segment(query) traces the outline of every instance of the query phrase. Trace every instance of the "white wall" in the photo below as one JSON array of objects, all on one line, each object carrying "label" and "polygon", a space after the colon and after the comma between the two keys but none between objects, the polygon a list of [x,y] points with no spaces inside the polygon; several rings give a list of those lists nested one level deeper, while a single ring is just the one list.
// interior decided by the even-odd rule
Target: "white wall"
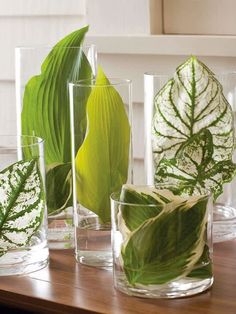
[{"label": "white wall", "polygon": [[14,48],[17,46],[51,45],[70,32],[83,26],[86,22],[86,11],[85,0],[0,0],[0,90],[0,134],[16,134],[16,128],[15,90],[14,83]]},{"label": "white wall", "polygon": [[124,34],[158,34],[162,33],[162,0],[113,0],[87,0],[87,9],[88,21],[90,25],[91,34]]}]

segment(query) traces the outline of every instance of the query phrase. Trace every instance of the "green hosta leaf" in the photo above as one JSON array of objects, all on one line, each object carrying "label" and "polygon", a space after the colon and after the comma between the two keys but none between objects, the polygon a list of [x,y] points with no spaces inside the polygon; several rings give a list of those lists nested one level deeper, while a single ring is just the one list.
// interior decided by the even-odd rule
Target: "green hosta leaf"
[{"label": "green hosta leaf", "polygon": [[71,163],[66,163],[64,164],[56,164],[47,169],[46,185],[47,195],[47,204],[48,214],[50,215],[59,213],[63,210],[69,206],[72,206],[72,188],[71,167]]},{"label": "green hosta leaf", "polygon": [[22,120],[22,133],[29,135],[38,135],[46,140],[45,158],[47,164],[58,162],[70,162],[70,130],[68,84],[69,81],[88,78],[92,76],[90,66],[85,56],[77,49],[66,49],[66,47],[80,47],[88,28],[86,27],[68,35],[58,43],[55,46],[44,61],[40,75],[32,77],[26,85],[23,103]]},{"label": "green hosta leaf", "polygon": [[194,57],[190,57],[185,63],[178,67],[174,75],[173,79],[169,80],[165,86],[159,91],[155,98],[155,112],[153,120],[153,144],[154,158],[157,166],[162,158],[173,158],[184,143],[194,135],[207,128],[212,133],[213,139],[213,159],[216,161],[231,160],[234,148],[233,114],[230,106],[223,94],[222,86],[211,71],[201,62]]},{"label": "green hosta leaf", "polygon": [[213,158],[213,141],[211,133],[207,130],[204,130],[195,135],[185,143],[176,155],[176,158],[168,159],[163,158],[159,164],[155,176],[155,181],[162,183],[174,184],[181,189],[181,185],[184,191],[187,189],[189,194],[204,194],[206,190],[210,190],[214,193],[214,197],[217,198],[222,192],[222,187],[223,183],[231,181],[236,172],[236,165],[232,163],[232,161],[228,160],[216,162]]},{"label": "green hosta leaf", "polygon": [[23,134],[40,136],[46,140],[45,156],[47,165],[57,162],[70,162],[71,158],[70,151],[70,130],[69,107],[68,82],[81,79],[91,78],[92,74],[90,65],[85,56],[80,50],[75,48],[71,49],[65,49],[68,47],[80,47],[88,28],[88,26],[70,34],[56,44],[43,63],[40,75],[32,77],[26,85],[23,103],[22,120],[22,132]]},{"label": "green hosta leaf", "polygon": [[[41,74],[33,77],[29,81],[26,86],[23,100],[22,121],[22,133],[28,135],[35,135],[45,139],[45,157],[47,166],[51,168],[56,164],[71,163],[70,134],[69,99],[68,88],[68,82],[92,77],[92,71],[88,60],[79,47],[82,43],[85,35],[89,27],[85,27],[70,34],[57,43],[43,62],[41,69]],[[58,179],[58,173],[60,172],[67,181],[65,184],[60,184],[61,180],[58,182],[57,193],[53,195],[51,189],[47,190],[48,195],[53,196],[55,200],[50,199],[48,203],[50,212],[60,211],[66,206],[66,200],[69,200],[71,191],[69,187],[68,179],[68,165],[62,166],[58,172],[58,168],[50,172],[47,176],[48,183],[47,187]],[[80,136],[75,138],[75,146],[79,148],[85,135],[86,127],[86,123],[78,123],[80,126]],[[86,121],[85,104],[83,109],[80,103],[80,108],[75,108],[75,111],[79,113],[78,117],[78,121]],[[60,207],[53,208],[53,204]],[[67,205],[72,205],[71,201]],[[55,178],[51,177],[55,174]],[[66,49],[69,47],[73,49]],[[64,169],[65,173],[62,173]]]},{"label": "green hosta leaf", "polygon": [[[110,222],[110,197],[111,193],[120,189],[122,185],[126,182],[128,173],[129,146],[130,140],[130,128],[128,119],[125,111],[125,107],[121,97],[114,87],[111,86],[103,71],[99,68],[95,86],[93,87],[87,103],[87,123],[88,127],[85,139],[78,151],[76,158],[77,188],[78,199],[81,204],[98,215],[103,222]],[[99,85],[107,85],[102,87]]]},{"label": "green hosta leaf", "polygon": [[45,207],[43,186],[40,173],[38,169],[37,162],[36,160],[31,160],[29,161],[21,161],[12,165],[0,173],[0,255],[5,253],[7,250],[25,246],[41,224]]},{"label": "green hosta leaf", "polygon": [[176,278],[184,277],[190,272],[202,255],[204,250],[205,244],[207,215],[206,206],[207,201],[205,197],[192,197],[187,201],[183,199],[182,204],[176,201],[166,204],[160,214],[155,217],[148,219],[133,232],[131,234],[122,249],[123,267],[127,278],[130,284],[134,285],[139,284],[145,285],[162,284],[166,283]]}]

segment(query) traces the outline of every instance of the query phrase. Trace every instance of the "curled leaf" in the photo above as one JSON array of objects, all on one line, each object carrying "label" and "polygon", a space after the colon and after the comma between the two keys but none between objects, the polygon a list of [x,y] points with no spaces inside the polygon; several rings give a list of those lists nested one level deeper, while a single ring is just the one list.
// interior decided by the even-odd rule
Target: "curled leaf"
[{"label": "curled leaf", "polygon": [[47,171],[46,189],[47,191],[47,204],[48,214],[53,215],[59,213],[63,210],[72,205],[72,188],[71,167],[71,163],[65,163],[63,164],[55,164],[50,167]]},{"label": "curled leaf", "polygon": [[[157,191],[154,187],[152,188],[142,187],[138,188],[134,186],[125,184],[127,185],[123,185],[120,197],[120,201],[125,204],[120,206],[120,211],[121,215],[120,224],[125,222],[125,226],[131,231],[137,229],[145,220],[156,216],[162,211],[163,205],[170,202],[170,198],[172,195],[172,193],[165,190],[161,190]],[[152,205],[154,206],[147,206]]]},{"label": "curled leaf", "polygon": [[[164,284],[176,278],[182,278],[190,274],[193,276],[203,276],[201,260],[204,254],[205,263],[211,263],[210,258],[206,259],[206,255],[209,249],[205,242],[207,217],[207,198],[203,196],[196,196],[188,198],[179,197],[162,205],[162,210],[157,214],[155,206],[151,207],[150,212],[153,208],[153,214],[148,218],[143,215],[143,222],[135,229],[131,232],[127,233],[124,239],[121,252],[122,264],[124,270],[128,281],[131,285],[155,285]],[[128,203],[127,210],[134,211],[133,216],[139,209],[139,207],[130,207]],[[198,273],[192,273],[196,267],[200,267]],[[119,209],[123,212],[125,204]],[[162,194],[165,190],[161,190],[157,192]],[[142,202],[140,208],[142,213]],[[204,269],[204,276],[206,274]]]}]

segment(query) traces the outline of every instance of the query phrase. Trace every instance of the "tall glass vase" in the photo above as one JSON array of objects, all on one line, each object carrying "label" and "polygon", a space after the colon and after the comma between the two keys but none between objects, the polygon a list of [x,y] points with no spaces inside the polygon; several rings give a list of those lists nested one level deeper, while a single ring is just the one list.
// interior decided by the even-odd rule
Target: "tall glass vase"
[{"label": "tall glass vase", "polygon": [[[73,194],[76,235],[76,258],[80,263],[92,266],[101,267],[108,267],[112,266],[111,240],[111,227],[110,196],[112,192],[119,190],[124,183],[132,181],[131,146],[131,116],[132,112],[131,91],[131,84],[130,80],[110,79],[105,78],[101,72],[98,72],[97,80],[85,80],[70,84],[70,98],[72,145],[72,153],[74,157],[73,168],[73,175],[74,189]],[[81,118],[83,112],[83,120]]]},{"label": "tall glass vase", "polygon": [[52,47],[30,47],[16,48],[16,87],[18,134],[34,135],[42,137],[45,141],[46,181],[47,204],[48,210],[48,231],[49,247],[55,249],[64,249],[74,247],[74,237],[72,195],[71,155],[70,138],[69,97],[68,82],[73,80],[93,78],[96,72],[96,49],[93,45],[82,47],[64,47],[59,45]]},{"label": "tall glass vase", "polygon": [[44,143],[41,138],[30,136],[0,136],[0,276],[26,274],[30,272],[38,270],[47,265],[49,255],[47,241],[47,217],[45,191]]},{"label": "tall glass vase", "polygon": [[[185,169],[185,174],[179,167],[178,174],[174,168],[178,163],[177,159],[183,161],[190,160],[189,155],[187,157],[187,146],[186,142],[189,135],[185,132],[191,119],[186,115],[187,109],[180,113],[176,113],[181,101],[185,102],[186,109],[188,105],[188,95],[178,87],[178,101],[173,90],[169,93],[169,98],[164,95],[166,87],[170,86],[173,82],[173,76],[169,75],[161,75],[147,72],[144,76],[145,108],[145,172],[147,184],[159,184],[161,179],[167,183],[169,174],[169,183],[176,183],[181,176],[182,184],[188,184],[196,179],[197,185],[200,189],[206,187],[215,189],[215,195],[213,217],[213,242],[219,242],[231,239],[236,237],[236,197],[235,192],[236,186],[235,169],[236,153],[234,148],[235,142],[235,124],[234,120],[236,109],[236,73],[212,74],[207,76],[203,79],[199,76],[200,87],[201,91],[194,98],[195,103],[194,105],[195,111],[192,116],[193,125],[192,134],[201,132],[200,136],[205,146],[205,161],[198,164],[193,165],[196,160],[192,158],[192,165]],[[177,148],[174,154],[175,148],[171,149],[165,145],[166,139]],[[195,148],[195,157],[198,153],[198,148],[202,145],[199,141]],[[232,160],[227,154],[233,152]],[[173,137],[172,131],[175,127],[175,133]],[[180,77],[179,80],[184,80],[187,78]],[[196,139],[192,138],[192,145]],[[186,79],[190,82],[190,77]],[[215,115],[219,114],[215,119]]]}]

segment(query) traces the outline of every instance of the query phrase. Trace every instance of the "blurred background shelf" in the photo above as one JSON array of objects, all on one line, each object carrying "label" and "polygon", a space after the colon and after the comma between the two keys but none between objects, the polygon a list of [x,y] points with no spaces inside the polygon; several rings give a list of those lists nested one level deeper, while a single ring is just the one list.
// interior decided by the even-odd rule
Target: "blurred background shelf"
[{"label": "blurred background shelf", "polygon": [[232,57],[236,57],[236,36],[224,36],[202,35],[94,35],[96,36],[88,35],[87,42],[96,44],[100,53],[109,54],[109,53],[124,54],[147,55],[169,55],[173,56],[178,55],[188,55],[192,54],[200,56]]}]

